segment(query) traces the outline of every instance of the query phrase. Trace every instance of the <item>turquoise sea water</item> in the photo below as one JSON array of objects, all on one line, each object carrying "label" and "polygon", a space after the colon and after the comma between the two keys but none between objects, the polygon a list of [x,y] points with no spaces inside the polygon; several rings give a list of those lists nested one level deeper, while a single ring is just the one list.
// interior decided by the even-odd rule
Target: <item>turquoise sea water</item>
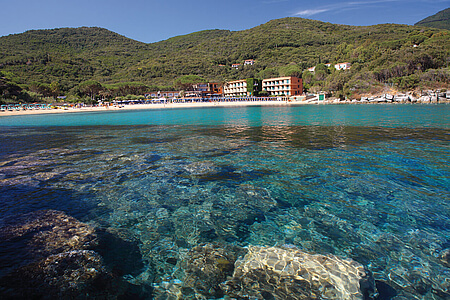
[{"label": "turquoise sea water", "polygon": [[449,128],[448,105],[305,105],[303,106],[258,106],[225,108],[221,107],[207,108],[138,110],[94,112],[70,114],[14,116],[0,118],[0,126],[84,126],[115,125],[165,125],[246,126],[254,127],[263,126],[295,126],[299,125],[314,126],[367,126],[390,127],[438,127]]},{"label": "turquoise sea water", "polygon": [[[240,246],[294,246],[311,253],[332,254],[352,259],[364,265],[373,273],[380,294],[379,299],[449,299],[450,197],[450,105],[308,105],[302,106],[247,107],[172,109],[0,117],[0,220],[44,209],[57,210],[113,235],[134,245],[139,253],[122,276],[134,284],[162,287],[165,282],[183,281],[178,263],[189,249],[206,242]],[[4,247],[0,252],[0,277],[22,265],[23,256],[14,257],[15,249]],[[118,261],[124,252],[117,251]]]}]

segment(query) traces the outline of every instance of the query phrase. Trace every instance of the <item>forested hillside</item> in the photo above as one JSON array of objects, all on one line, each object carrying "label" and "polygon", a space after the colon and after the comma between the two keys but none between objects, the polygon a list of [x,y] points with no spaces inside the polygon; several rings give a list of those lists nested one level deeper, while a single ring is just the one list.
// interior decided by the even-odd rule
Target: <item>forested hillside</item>
[{"label": "forested hillside", "polygon": [[450,8],[441,11],[432,16],[426,18],[416,23],[415,25],[437,28],[450,30]]},{"label": "forested hillside", "polygon": [[[197,80],[221,82],[252,77],[263,78],[293,74],[303,77],[306,88],[311,91],[322,90],[330,91],[340,96],[373,92],[388,87],[404,90],[431,88],[449,88],[450,31],[423,27],[391,24],[362,27],[339,25],[298,18],[285,18],[272,21],[248,30],[234,32],[225,30],[209,30],[176,37],[153,44],[147,44],[132,40],[102,28],[68,28],[28,31],[24,33],[0,37],[0,89],[3,99],[24,99],[35,100],[45,96],[69,95],[79,97],[89,93],[87,86],[93,85],[103,97],[125,96],[129,94],[141,94],[148,90],[178,89],[177,82],[189,75],[196,75]],[[341,71],[325,67],[325,62],[332,65],[339,62],[351,62],[351,70]],[[256,64],[233,69],[230,64],[243,63],[245,59],[254,59]],[[315,74],[305,69],[317,65]]]}]

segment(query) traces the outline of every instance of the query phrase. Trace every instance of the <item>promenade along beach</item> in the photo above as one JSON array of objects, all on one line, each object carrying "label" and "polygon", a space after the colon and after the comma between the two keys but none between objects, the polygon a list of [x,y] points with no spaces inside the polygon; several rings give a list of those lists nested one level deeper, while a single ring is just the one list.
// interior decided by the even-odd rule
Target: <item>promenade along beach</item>
[{"label": "promenade along beach", "polygon": [[107,108],[0,112],[0,299],[67,298],[195,299],[450,299],[450,170],[449,166],[450,108],[448,104],[305,105],[282,102],[265,105],[255,102],[250,105],[208,103],[200,107],[193,104],[156,104]]}]

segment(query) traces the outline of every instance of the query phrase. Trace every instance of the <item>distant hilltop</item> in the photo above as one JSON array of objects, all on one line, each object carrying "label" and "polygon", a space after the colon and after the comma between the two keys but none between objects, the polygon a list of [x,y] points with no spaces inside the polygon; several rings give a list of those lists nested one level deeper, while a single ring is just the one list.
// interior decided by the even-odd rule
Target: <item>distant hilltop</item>
[{"label": "distant hilltop", "polygon": [[432,16],[426,18],[416,23],[415,25],[419,26],[423,26],[435,28],[444,29],[450,30],[450,8],[441,11]]}]

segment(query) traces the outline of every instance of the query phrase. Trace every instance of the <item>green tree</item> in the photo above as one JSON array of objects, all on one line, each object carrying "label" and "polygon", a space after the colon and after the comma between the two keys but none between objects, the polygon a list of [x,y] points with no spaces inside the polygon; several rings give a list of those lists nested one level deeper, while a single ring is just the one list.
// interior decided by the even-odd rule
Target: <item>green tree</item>
[{"label": "green tree", "polygon": [[51,95],[52,95],[54,99],[56,99],[60,93],[60,86],[59,82],[55,81],[51,83],[49,87],[50,89]]},{"label": "green tree", "polygon": [[262,89],[262,81],[257,79],[252,78],[248,78],[247,80],[246,78],[247,87],[247,91],[249,95],[254,96],[258,96],[260,92]]},{"label": "green tree", "polygon": [[88,81],[86,81],[79,84],[79,88],[80,92],[89,96],[91,100],[95,100],[96,95],[103,89],[103,86],[98,81],[90,80]]},{"label": "green tree", "polygon": [[52,93],[50,86],[47,84],[42,83],[38,82],[34,82],[30,84],[29,89],[30,91],[35,93],[41,96],[42,97],[49,97],[53,94]]},{"label": "green tree", "polygon": [[21,93],[22,89],[18,86],[15,84],[11,82],[9,82],[4,78],[0,78],[0,96],[5,99],[12,99],[17,97]]},{"label": "green tree", "polygon": [[303,80],[303,84],[308,84],[308,85],[312,83],[314,75],[313,74],[313,73],[306,69],[307,70],[304,70],[301,77]]},{"label": "green tree", "polygon": [[192,86],[195,84],[201,83],[205,83],[206,81],[205,79],[197,75],[185,75],[178,78],[174,81],[174,85],[177,89],[182,90],[192,90]]},{"label": "green tree", "polygon": [[296,77],[301,78],[302,74],[302,70],[299,65],[293,64],[289,64],[289,65],[279,68],[279,72],[281,76],[294,76]]},{"label": "green tree", "polygon": [[279,77],[279,71],[275,68],[266,68],[258,73],[258,75],[257,75],[259,79],[265,79]]},{"label": "green tree", "polygon": [[330,72],[328,68],[325,64],[318,64],[315,69],[314,75],[314,79],[317,81],[321,81],[325,80],[328,75]]}]

